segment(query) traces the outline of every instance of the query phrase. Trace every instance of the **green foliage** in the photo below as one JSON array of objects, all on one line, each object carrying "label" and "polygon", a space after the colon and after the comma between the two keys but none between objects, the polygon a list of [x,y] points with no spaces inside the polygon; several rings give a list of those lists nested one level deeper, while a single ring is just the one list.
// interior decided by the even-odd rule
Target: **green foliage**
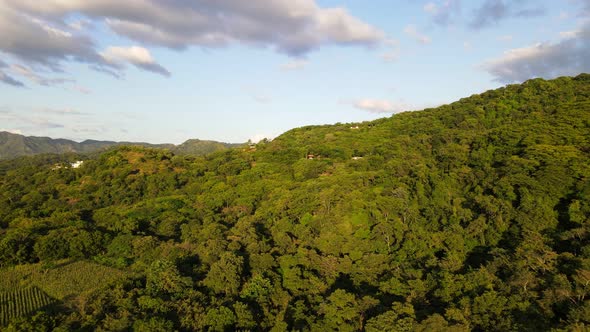
[{"label": "green foliage", "polygon": [[224,306],[217,308],[213,308],[209,309],[205,318],[206,325],[210,326],[209,327],[209,331],[223,332],[228,329],[235,324],[236,318],[232,310]]},{"label": "green foliage", "polygon": [[223,254],[220,259],[212,265],[206,277],[203,281],[204,285],[210,288],[215,292],[232,296],[237,295],[241,284],[241,278],[243,267],[243,258],[232,253]]},{"label": "green foliage", "polygon": [[173,152],[180,154],[197,155],[204,155],[209,154],[214,152],[223,151],[233,147],[238,147],[243,145],[241,144],[234,144],[224,143],[213,141],[200,140],[196,139],[191,139],[173,148]]},{"label": "green foliage", "polygon": [[137,331],[140,332],[144,331],[165,332],[172,331],[174,326],[173,322],[157,317],[153,317],[145,320],[136,320],[133,324],[133,331]]},{"label": "green foliage", "polygon": [[0,241],[0,266],[13,265],[18,264],[27,263],[32,261],[32,253],[33,241],[26,231],[16,230],[4,233]]},{"label": "green foliage", "polygon": [[56,324],[55,319],[48,314],[43,312],[38,312],[29,317],[25,316],[18,317],[12,320],[11,320],[10,324],[2,331],[13,332],[44,332],[55,331]]},{"label": "green foliage", "polygon": [[585,330],[590,324],[590,75],[546,81],[539,79],[490,91],[433,109],[404,113],[370,122],[296,128],[271,141],[194,157],[175,155],[169,151],[125,146],[86,158],[83,168],[53,169],[56,164],[79,156],[38,156],[0,163],[0,294],[32,286],[63,302],[67,310],[13,320],[10,326],[27,330],[36,318],[42,328],[69,330],[227,330],[469,331],[506,331]]},{"label": "green foliage", "polygon": [[185,289],[191,286],[191,282],[190,278],[182,277],[174,264],[167,260],[157,260],[150,265],[146,272],[146,289],[152,296],[173,295],[171,296],[182,294]]}]

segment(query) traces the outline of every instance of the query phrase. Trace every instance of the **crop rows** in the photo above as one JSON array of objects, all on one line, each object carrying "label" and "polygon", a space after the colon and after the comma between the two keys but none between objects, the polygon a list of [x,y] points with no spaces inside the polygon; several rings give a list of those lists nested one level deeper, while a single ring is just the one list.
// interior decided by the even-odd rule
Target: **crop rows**
[{"label": "crop rows", "polygon": [[26,315],[39,309],[51,304],[54,300],[42,291],[35,287],[26,288],[17,290],[10,292],[0,293],[0,325],[6,325],[12,318]]}]

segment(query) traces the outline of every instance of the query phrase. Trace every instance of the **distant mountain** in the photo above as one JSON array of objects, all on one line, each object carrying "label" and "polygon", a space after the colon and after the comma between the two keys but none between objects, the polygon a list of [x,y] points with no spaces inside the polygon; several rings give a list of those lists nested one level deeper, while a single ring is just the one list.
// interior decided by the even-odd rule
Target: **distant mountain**
[{"label": "distant mountain", "polygon": [[125,145],[167,149],[179,154],[201,155],[242,145],[194,139],[189,140],[177,146],[170,144],[152,144],[141,142],[121,142],[109,141],[87,140],[79,143],[71,140],[63,139],[54,139],[47,137],[24,136],[7,132],[0,132],[0,159],[10,159],[23,156],[52,153],[58,154],[67,153],[90,153],[107,149],[112,147]]}]

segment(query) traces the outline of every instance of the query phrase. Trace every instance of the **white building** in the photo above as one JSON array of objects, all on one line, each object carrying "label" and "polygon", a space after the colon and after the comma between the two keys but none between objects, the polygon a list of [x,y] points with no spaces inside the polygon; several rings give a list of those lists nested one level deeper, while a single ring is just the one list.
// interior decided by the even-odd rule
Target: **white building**
[{"label": "white building", "polygon": [[72,163],[71,162],[71,167],[74,168],[79,168],[83,163],[83,161],[77,161]]}]

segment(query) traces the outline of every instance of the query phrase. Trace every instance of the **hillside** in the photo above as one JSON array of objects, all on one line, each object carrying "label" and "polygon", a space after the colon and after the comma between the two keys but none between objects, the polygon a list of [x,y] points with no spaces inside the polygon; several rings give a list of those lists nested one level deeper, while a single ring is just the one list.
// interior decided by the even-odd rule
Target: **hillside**
[{"label": "hillside", "polygon": [[[191,331],[195,330],[332,331],[585,331],[590,323],[590,74],[547,80],[537,79],[468,97],[448,105],[364,123],[296,128],[269,142],[199,156],[176,155],[168,150],[124,146],[86,159],[81,168],[54,168],[56,161],[42,156],[28,157],[16,167],[0,161],[0,261],[2,280],[19,280],[20,273],[58,275],[64,259],[83,271],[109,271],[118,277],[75,293],[75,288],[50,309],[23,307],[21,316],[5,318],[12,329],[37,328],[75,330]],[[52,297],[49,286],[36,279],[24,284],[1,285],[0,298],[42,291]]]},{"label": "hillside", "polygon": [[47,137],[42,137],[26,136],[5,132],[0,132],[0,159],[12,159],[17,157],[44,154],[59,154],[68,153],[85,154],[99,152],[117,146],[136,146],[167,149],[179,154],[201,155],[242,145],[236,144],[224,143],[213,141],[207,141],[192,139],[176,146],[172,144],[153,144],[138,142],[120,142],[108,141],[86,140],[79,143],[71,140],[63,139],[54,139]]},{"label": "hillside", "polygon": [[190,139],[179,145],[178,145],[171,149],[174,153],[178,154],[182,154],[198,156],[225,150],[231,148],[235,148],[244,145],[243,143],[234,144],[230,143],[225,143],[214,141],[208,140]]}]

